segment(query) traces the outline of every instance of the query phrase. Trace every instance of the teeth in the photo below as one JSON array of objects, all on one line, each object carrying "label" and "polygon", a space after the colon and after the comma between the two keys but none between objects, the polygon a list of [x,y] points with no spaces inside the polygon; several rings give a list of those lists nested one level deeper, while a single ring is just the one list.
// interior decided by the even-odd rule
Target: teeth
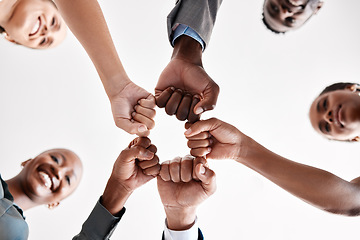
[{"label": "teeth", "polygon": [[295,0],[289,0],[290,3],[295,6],[299,6],[300,4]]},{"label": "teeth", "polygon": [[31,35],[35,34],[38,30],[40,26],[40,20],[38,19],[33,28],[30,34]]},{"label": "teeth", "polygon": [[40,175],[44,181],[46,187],[50,189],[52,185],[52,182],[49,176],[49,175],[44,172],[40,171],[42,172],[39,172]]}]

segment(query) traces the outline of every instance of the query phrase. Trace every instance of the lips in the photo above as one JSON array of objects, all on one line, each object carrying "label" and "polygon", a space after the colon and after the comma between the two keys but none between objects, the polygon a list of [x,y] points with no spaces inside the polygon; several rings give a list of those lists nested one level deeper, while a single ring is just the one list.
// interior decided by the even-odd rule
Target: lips
[{"label": "lips", "polygon": [[334,113],[334,123],[340,127],[343,128],[344,126],[344,125],[342,121],[341,115],[342,105],[339,105],[339,106]]},{"label": "lips", "polygon": [[39,16],[31,31],[29,35],[29,36],[33,36],[38,33],[41,26],[41,20]]},{"label": "lips", "polygon": [[59,188],[60,184],[60,183],[59,179],[55,176],[51,170],[51,166],[47,165],[41,165],[37,170],[41,181],[43,184],[43,186],[53,192],[57,190]]}]

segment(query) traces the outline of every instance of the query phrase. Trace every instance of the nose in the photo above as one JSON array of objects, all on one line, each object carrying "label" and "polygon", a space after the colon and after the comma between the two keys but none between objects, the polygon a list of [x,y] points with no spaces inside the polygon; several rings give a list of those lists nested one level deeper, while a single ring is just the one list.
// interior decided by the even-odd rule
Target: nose
[{"label": "nose", "polygon": [[43,36],[47,35],[48,31],[48,28],[46,24],[44,24],[42,29],[41,30],[41,36]]},{"label": "nose", "polygon": [[288,7],[284,5],[281,5],[281,9],[280,14],[282,18],[285,18],[293,15],[293,14],[292,10]]},{"label": "nose", "polygon": [[62,179],[64,175],[64,171],[65,171],[62,167],[54,166],[51,167],[52,172],[54,175],[58,180]]},{"label": "nose", "polygon": [[333,121],[332,111],[330,110],[325,114],[324,119],[325,117],[325,121],[329,122],[327,123],[332,123]]}]

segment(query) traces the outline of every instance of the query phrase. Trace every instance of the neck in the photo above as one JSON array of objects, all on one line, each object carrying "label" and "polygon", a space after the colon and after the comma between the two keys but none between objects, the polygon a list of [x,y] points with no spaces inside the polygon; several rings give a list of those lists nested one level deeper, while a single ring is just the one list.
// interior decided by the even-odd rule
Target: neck
[{"label": "neck", "polygon": [[20,0],[0,0],[0,26],[4,27],[5,29],[5,26],[11,17],[17,4]]},{"label": "neck", "polygon": [[8,185],[9,190],[12,195],[14,199],[14,203],[16,204],[24,211],[36,206],[38,205],[30,199],[24,192],[21,185],[21,180],[19,175],[15,176],[15,177],[5,181]]}]

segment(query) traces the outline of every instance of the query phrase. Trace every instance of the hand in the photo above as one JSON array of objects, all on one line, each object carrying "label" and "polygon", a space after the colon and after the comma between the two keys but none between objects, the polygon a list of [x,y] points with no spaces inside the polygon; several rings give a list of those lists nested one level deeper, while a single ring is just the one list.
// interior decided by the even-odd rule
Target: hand
[{"label": "hand", "polygon": [[109,212],[113,214],[119,212],[122,208],[127,199],[132,193],[136,189],[152,179],[159,174],[160,168],[158,157],[155,155],[156,151],[156,147],[152,145],[150,139],[143,137],[141,138],[137,138],[132,141],[126,149],[121,152],[114,165],[112,173],[110,177],[102,198],[102,203]]},{"label": "hand", "polygon": [[190,154],[197,157],[202,156],[212,159],[228,159],[239,160],[239,159],[245,148],[247,141],[247,136],[242,133],[235,127],[227,123],[221,121],[215,118],[211,118],[211,119],[199,121],[191,125],[188,122],[185,126],[186,130],[185,135],[188,140],[188,147],[191,148]]},{"label": "hand", "polygon": [[[200,44],[195,40],[186,36],[181,36],[176,40],[172,59],[160,75],[155,91],[156,102],[159,107],[166,107],[166,110],[169,115],[175,114],[182,121],[187,112],[198,115],[208,110],[212,110],[216,104],[219,91],[219,87],[204,70],[201,59],[202,51]],[[189,94],[195,98],[199,98],[200,101],[196,103],[192,109],[188,110],[181,110],[184,109],[188,109],[189,104],[187,100],[185,105],[181,97],[188,96],[185,94]],[[173,92],[176,88],[183,90],[174,95]],[[180,110],[186,113],[176,114],[179,106]]]},{"label": "hand", "polygon": [[110,100],[114,119],[116,126],[122,129],[131,134],[136,134],[140,136],[148,136],[150,133],[150,129],[152,129],[155,125],[153,118],[155,117],[155,111],[154,109],[156,105],[154,96],[149,93],[132,82],[129,82],[119,93],[111,97]]},{"label": "hand", "polygon": [[196,215],[196,208],[205,200],[215,192],[216,188],[215,173],[207,167],[207,161],[203,158],[195,158],[189,155],[182,158],[178,157],[173,160],[162,163],[160,173],[157,179],[158,189],[167,217],[168,227],[173,230],[184,230],[190,228],[194,223]]}]

